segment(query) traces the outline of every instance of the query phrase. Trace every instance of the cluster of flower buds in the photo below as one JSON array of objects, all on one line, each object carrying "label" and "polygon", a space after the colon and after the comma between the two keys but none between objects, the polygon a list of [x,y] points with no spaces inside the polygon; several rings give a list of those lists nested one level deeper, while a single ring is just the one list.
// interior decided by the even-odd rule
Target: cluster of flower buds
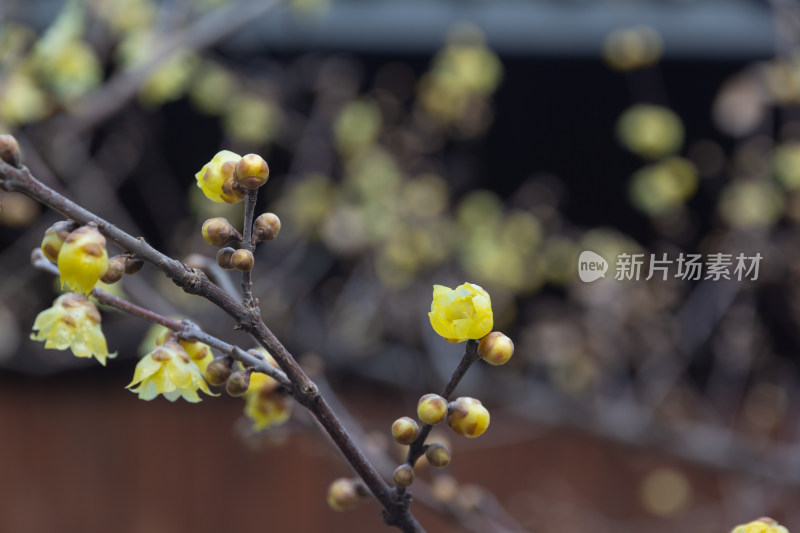
[{"label": "cluster of flower buds", "polygon": [[[242,243],[243,238],[240,232],[235,229],[227,219],[220,217],[216,217],[207,220],[203,223],[202,230],[203,239],[209,244],[220,248],[216,255],[216,259],[219,266],[227,270],[235,269],[245,273],[251,271],[254,265],[254,255],[251,250],[244,248],[234,248],[227,245],[231,243]],[[274,213],[265,213],[256,218],[253,226],[252,247],[264,241],[274,239],[280,230],[281,224],[279,218]]]},{"label": "cluster of flower buds", "polygon": [[[439,394],[424,394],[417,403],[417,419],[428,427],[424,429],[411,417],[401,417],[394,421],[391,428],[392,437],[398,444],[411,446],[410,458],[393,472],[393,480],[398,487],[408,487],[414,480],[414,464],[423,451],[428,464],[438,468],[448,466],[452,458],[451,452],[445,444],[436,442],[428,444],[419,441],[428,434],[430,427],[446,422],[454,433],[471,438],[481,436],[488,428],[490,421],[490,413],[479,400],[469,397],[460,397],[451,401]],[[506,363],[513,355],[513,342],[501,332],[484,329],[487,322],[491,325],[491,309],[488,294],[479,287],[466,283],[454,291],[443,286],[435,286],[431,316],[431,322],[437,332],[448,340],[468,340],[473,330],[483,329],[484,334],[477,346],[473,345],[467,350],[476,350],[479,357],[491,365],[496,366]],[[459,323],[459,310],[472,307],[472,318],[480,316],[476,309],[476,299],[482,308],[483,318],[475,318],[478,329],[469,326],[470,331],[456,335],[452,334],[465,326]]]},{"label": "cluster of flower buds", "polygon": [[[283,423],[288,419],[291,413],[291,402],[286,392],[275,379],[261,372],[256,372],[251,368],[235,368],[234,361],[226,356],[212,360],[205,369],[205,376],[209,384],[216,386],[224,385],[227,393],[234,397],[245,397],[245,414],[253,423],[253,430],[260,430]],[[264,359],[273,367],[278,368],[277,364],[270,354],[262,348],[247,350],[253,356]]]},{"label": "cluster of flower buds", "polygon": [[117,255],[109,259],[106,247],[106,239],[94,225],[80,226],[71,221],[59,221],[46,230],[40,247],[45,257],[58,265],[62,283],[83,294],[89,294],[98,281],[111,284],[120,280],[124,274],[134,274],[142,268],[144,262],[127,254]]}]

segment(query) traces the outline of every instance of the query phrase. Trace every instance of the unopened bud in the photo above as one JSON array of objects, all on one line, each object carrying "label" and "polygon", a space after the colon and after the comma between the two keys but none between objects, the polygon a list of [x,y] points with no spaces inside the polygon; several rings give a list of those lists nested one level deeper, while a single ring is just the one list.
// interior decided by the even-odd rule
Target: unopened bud
[{"label": "unopened bud", "polygon": [[228,220],[222,217],[217,217],[206,220],[203,224],[202,229],[203,239],[209,244],[214,246],[221,247],[228,243],[231,239],[241,241],[242,237],[236,229],[232,226]]},{"label": "unopened bud", "polygon": [[249,189],[254,189],[263,186],[267,181],[269,177],[269,167],[265,160],[260,156],[256,154],[247,154],[240,159],[236,166],[235,173],[238,184],[242,187]]},{"label": "unopened bud", "polygon": [[125,269],[126,258],[122,255],[118,255],[108,259],[108,266],[105,272],[100,279],[103,283],[110,284],[116,283],[122,279]]},{"label": "unopened bud", "polygon": [[247,272],[251,271],[254,265],[254,257],[251,251],[244,249],[236,249],[231,256],[231,265],[236,269],[243,272]]},{"label": "unopened bud", "polygon": [[412,484],[414,480],[415,476],[414,470],[411,466],[407,464],[403,464],[396,468],[393,474],[393,478],[396,485],[402,487],[406,487]]},{"label": "unopened bud", "polygon": [[18,141],[11,134],[4,134],[0,136],[0,159],[17,168],[21,167]]},{"label": "unopened bud", "polygon": [[237,251],[230,247],[225,247],[227,248],[222,248],[217,252],[216,257],[217,264],[222,268],[227,270],[231,270],[234,268],[231,261],[233,253]]},{"label": "unopened bud", "polygon": [[59,221],[50,226],[45,232],[41,245],[41,249],[45,256],[51,261],[55,263],[61,248],[69,235],[78,225],[71,221]]},{"label": "unopened bud", "polygon": [[490,364],[496,366],[504,364],[513,356],[514,346],[510,338],[498,331],[494,331],[485,336],[480,342],[477,350],[480,357]]},{"label": "unopened bud", "polygon": [[142,259],[131,257],[133,256],[127,256],[125,260],[124,273],[127,275],[131,275],[135,274],[140,271],[144,264],[144,262]]},{"label": "unopened bud", "polygon": [[448,403],[446,399],[436,394],[426,394],[419,399],[417,410],[418,417],[423,423],[433,425],[443,422],[446,418],[448,413]]},{"label": "unopened bud", "polygon": [[227,381],[231,375],[232,369],[232,360],[228,357],[221,357],[210,362],[206,368],[205,376],[208,383],[215,386],[221,385]]},{"label": "unopened bud", "polygon": [[327,502],[332,509],[340,512],[352,509],[358,504],[361,499],[361,495],[358,489],[357,483],[352,479],[341,478],[334,481],[329,487],[327,497]]},{"label": "unopened bud", "polygon": [[398,443],[407,445],[412,443],[418,437],[420,430],[418,425],[414,420],[409,417],[401,417],[394,422],[391,429],[392,435]]},{"label": "unopened bud", "polygon": [[249,387],[251,371],[247,370],[243,370],[232,373],[228,378],[226,382],[226,392],[231,396],[237,397],[245,394]]},{"label": "unopened bud", "polygon": [[472,438],[478,437],[485,432],[489,425],[490,421],[490,415],[488,411],[479,400],[468,397],[460,397],[451,403],[447,420],[448,424],[457,434]]},{"label": "unopened bud", "polygon": [[254,243],[272,240],[276,238],[281,228],[281,222],[277,215],[273,213],[265,213],[256,218],[254,225]]},{"label": "unopened bud", "polygon": [[438,443],[432,443],[426,448],[425,456],[429,464],[430,464],[434,467],[439,468],[447,466],[450,462],[452,457],[448,448],[442,444]]}]

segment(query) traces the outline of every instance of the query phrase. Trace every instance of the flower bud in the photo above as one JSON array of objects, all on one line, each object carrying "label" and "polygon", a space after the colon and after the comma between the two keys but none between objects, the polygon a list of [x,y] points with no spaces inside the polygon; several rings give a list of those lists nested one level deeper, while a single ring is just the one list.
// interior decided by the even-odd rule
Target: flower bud
[{"label": "flower bud", "polygon": [[195,175],[198,186],[208,198],[216,202],[235,203],[244,199],[244,194],[235,184],[235,171],[236,165],[241,158],[233,152],[223,150],[215,155],[213,159],[201,168]]},{"label": "flower bud", "polygon": [[4,134],[0,136],[0,159],[17,168],[21,167],[18,141],[11,134]]},{"label": "flower bud", "polygon": [[236,397],[244,395],[248,389],[250,384],[250,377],[251,371],[247,370],[243,370],[232,373],[228,378],[226,382],[226,392],[231,396]]},{"label": "flower bud", "polygon": [[334,481],[329,487],[327,497],[327,502],[332,509],[339,512],[353,509],[359,502],[361,498],[356,481],[349,479],[341,478]]},{"label": "flower bud", "polygon": [[256,218],[254,225],[254,244],[265,241],[272,240],[276,238],[281,228],[281,223],[279,218],[273,213],[265,213]]},{"label": "flower bud", "polygon": [[180,339],[179,343],[189,355],[192,360],[196,362],[199,362],[205,359],[211,355],[211,348],[207,345],[198,341],[191,341]]},{"label": "flower bud", "polygon": [[448,403],[446,399],[436,394],[426,394],[420,398],[417,409],[418,419],[426,424],[435,425],[445,420],[448,413]]},{"label": "flower bud", "polygon": [[407,464],[403,464],[396,468],[393,474],[393,478],[396,485],[402,487],[406,487],[412,484],[414,480],[415,476],[414,470],[411,466]]},{"label": "flower bud", "polygon": [[216,386],[221,385],[227,381],[231,375],[232,369],[232,360],[228,357],[221,357],[210,362],[206,368],[205,377],[209,384]]},{"label": "flower bud", "polygon": [[498,366],[507,362],[513,354],[514,346],[510,338],[498,331],[494,331],[485,336],[480,342],[478,346],[478,353],[481,358],[491,365]]},{"label": "flower bud", "polygon": [[108,259],[108,266],[105,272],[100,279],[103,283],[110,284],[116,283],[122,279],[124,272],[126,259],[123,255],[118,255]]},{"label": "flower bud", "polygon": [[253,189],[259,188],[265,184],[269,177],[269,167],[265,160],[260,156],[256,154],[247,154],[240,159],[236,166],[235,171],[236,179],[239,185],[244,188]]},{"label": "flower bud", "polygon": [[447,420],[448,424],[455,433],[471,438],[477,437],[484,433],[489,426],[490,416],[488,411],[479,400],[468,397],[460,397],[450,404],[449,414]]},{"label": "flower bud", "polygon": [[251,251],[244,249],[236,249],[231,256],[231,265],[236,269],[243,272],[247,272],[251,271],[254,265],[254,257]]},{"label": "flower bud", "polygon": [[233,248],[228,247],[222,248],[217,252],[216,257],[217,264],[222,268],[228,270],[232,270],[233,268],[232,261],[231,263],[232,256],[235,251]]},{"label": "flower bud", "polygon": [[59,221],[50,226],[45,232],[41,245],[41,249],[47,259],[55,263],[62,246],[68,236],[77,226],[73,221]]},{"label": "flower bud", "polygon": [[68,284],[71,289],[84,294],[88,294],[106,270],[108,265],[108,256],[106,248],[106,240],[96,227],[90,226],[83,226],[70,233],[59,251],[57,262],[62,284]]},{"label": "flower bud", "polygon": [[203,239],[209,244],[214,246],[221,247],[228,243],[231,239],[241,241],[241,234],[232,226],[228,220],[222,217],[217,217],[206,220],[203,224],[202,229]]},{"label": "flower bud", "polygon": [[391,432],[396,441],[401,444],[411,444],[418,437],[420,430],[418,424],[412,419],[408,417],[401,417],[392,424]]},{"label": "flower bud", "polygon": [[127,256],[125,260],[124,273],[127,275],[131,275],[135,274],[140,271],[144,264],[144,261],[141,259],[135,258],[131,256]]},{"label": "flower bud", "polygon": [[434,467],[439,468],[447,466],[450,462],[452,457],[451,453],[447,447],[439,443],[433,443],[428,446],[425,453],[425,456],[429,464],[430,464]]}]

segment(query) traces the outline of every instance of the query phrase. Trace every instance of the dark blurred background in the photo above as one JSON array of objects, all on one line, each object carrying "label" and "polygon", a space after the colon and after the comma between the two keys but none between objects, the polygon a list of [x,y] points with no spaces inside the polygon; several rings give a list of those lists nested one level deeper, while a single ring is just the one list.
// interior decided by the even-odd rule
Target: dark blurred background
[{"label": "dark blurred background", "polygon": [[[799,528],[798,324],[800,189],[800,8],[791,0],[420,1],[294,0],[282,2],[112,0],[9,2],[0,6],[0,127],[19,138],[24,161],[39,179],[174,257],[203,267],[235,292],[239,278],[213,265],[214,250],[199,235],[203,219],[222,215],[241,228],[241,205],[211,204],[195,186],[194,174],[220,149],[259,153],[269,161],[272,177],[259,196],[259,210],[279,214],[282,234],[256,253],[255,288],[267,324],[350,419],[354,433],[387,476],[401,459],[388,431],[395,418],[412,414],[420,394],[441,390],[463,350],[436,337],[427,319],[433,284],[478,283],[492,295],[496,327],[515,340],[515,357],[504,367],[475,366],[457,391],[481,399],[493,415],[491,429],[475,441],[440,432],[455,458],[443,472],[421,467],[413,509],[429,531],[676,531],[721,532],[766,514],[793,530]],[[367,502],[351,513],[333,513],[324,502],[327,485],[349,470],[299,407],[288,423],[256,433],[234,397],[207,398],[199,405],[140,400],[123,389],[148,345],[148,324],[112,311],[103,312],[103,330],[116,357],[104,367],[26,339],[35,318],[58,294],[57,279],[30,267],[30,254],[57,215],[17,195],[4,193],[0,253],[0,531],[27,531],[374,531],[382,529],[378,507]],[[614,280],[614,259],[621,254],[762,254],[758,279],[721,281],[680,279],[628,281]],[[211,333],[248,349],[253,342],[233,330],[233,321],[208,304],[184,294],[150,266],[109,289],[165,315],[191,318]],[[584,284],[577,276],[578,254],[592,249],[611,263],[605,280]]]}]

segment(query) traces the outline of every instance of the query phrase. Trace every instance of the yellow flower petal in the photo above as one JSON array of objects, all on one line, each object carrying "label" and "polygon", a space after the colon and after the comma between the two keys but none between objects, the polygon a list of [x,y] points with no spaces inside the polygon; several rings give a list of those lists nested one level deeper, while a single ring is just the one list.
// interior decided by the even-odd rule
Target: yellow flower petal
[{"label": "yellow flower petal", "polygon": [[83,226],[70,233],[59,252],[57,261],[62,284],[62,288],[66,283],[72,289],[84,294],[88,294],[108,268],[108,257],[105,239],[95,227]]},{"label": "yellow flower petal", "polygon": [[181,397],[190,402],[195,403],[201,400],[197,393],[198,389],[209,395],[215,396],[209,389],[197,364],[191,360],[182,346],[172,339],[159,346],[140,360],[136,368],[133,379],[127,388],[139,384],[133,391],[139,395],[140,399],[150,400],[161,394],[170,401],[175,401]]},{"label": "yellow flower petal", "polygon": [[493,325],[493,314],[491,308],[491,301],[488,293],[478,285],[466,283],[453,290],[440,285],[434,285],[433,296],[429,318],[432,326],[436,333],[448,340],[458,342],[470,339],[477,339],[481,338],[490,332]]}]

